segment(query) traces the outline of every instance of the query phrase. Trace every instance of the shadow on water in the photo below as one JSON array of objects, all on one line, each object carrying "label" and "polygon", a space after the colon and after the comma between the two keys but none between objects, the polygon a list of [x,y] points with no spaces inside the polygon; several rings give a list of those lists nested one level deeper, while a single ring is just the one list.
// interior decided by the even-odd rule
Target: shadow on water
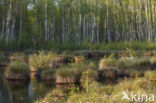
[{"label": "shadow on water", "polygon": [[49,86],[48,84],[48,86],[41,82],[36,81],[35,79],[31,79],[30,81],[9,81],[5,79],[3,75],[4,71],[2,70],[0,70],[0,103],[33,103],[33,101],[45,95],[47,92],[53,88],[53,85]]}]

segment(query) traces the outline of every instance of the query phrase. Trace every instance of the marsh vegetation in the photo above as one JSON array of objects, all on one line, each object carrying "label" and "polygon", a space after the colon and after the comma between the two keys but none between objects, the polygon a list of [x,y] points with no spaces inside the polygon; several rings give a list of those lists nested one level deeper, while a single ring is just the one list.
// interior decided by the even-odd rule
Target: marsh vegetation
[{"label": "marsh vegetation", "polygon": [[[139,103],[149,102],[149,95],[143,97],[148,97],[139,100],[141,93],[151,93],[155,95],[156,87],[156,18],[156,0],[0,0],[0,103],[79,103],[121,103],[121,99],[119,95],[124,91],[129,94],[131,91],[138,92],[138,97],[136,102]],[[123,103],[132,103],[133,101],[123,101]]]},{"label": "marsh vegetation", "polygon": [[[19,86],[17,87],[22,87],[27,84],[29,84],[29,81],[27,83],[25,80],[29,80],[30,78],[30,74],[33,73],[30,82],[34,79],[52,87],[54,86],[55,89],[51,89],[51,91],[45,93],[45,95],[33,102],[36,103],[46,103],[44,102],[53,103],[77,103],[81,102],[84,103],[89,102],[94,103],[96,100],[100,103],[113,101],[119,103],[121,98],[114,95],[121,95],[123,91],[131,91],[136,92],[138,91],[148,93],[154,93],[155,88],[156,76],[156,60],[155,62],[156,55],[154,51],[152,53],[147,52],[140,54],[140,52],[137,52],[132,49],[127,48],[120,52],[103,53],[99,53],[101,57],[94,52],[88,53],[89,52],[71,53],[73,55],[67,55],[67,53],[59,53],[55,52],[40,51],[36,53],[25,54],[17,53],[10,54],[10,58],[15,58],[8,60],[8,65],[5,70],[4,75],[8,82],[8,84],[14,87]],[[63,63],[65,65],[59,65],[59,63]],[[9,80],[14,80],[15,84]],[[123,102],[129,103],[129,101],[125,101]],[[31,69],[33,66],[34,70]],[[20,81],[20,80],[24,80],[25,81]]]}]

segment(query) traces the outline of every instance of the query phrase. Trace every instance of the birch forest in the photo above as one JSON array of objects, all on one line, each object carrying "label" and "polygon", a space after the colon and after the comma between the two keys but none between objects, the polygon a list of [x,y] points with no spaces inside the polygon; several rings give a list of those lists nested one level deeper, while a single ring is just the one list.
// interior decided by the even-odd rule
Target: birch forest
[{"label": "birch forest", "polygon": [[9,47],[24,48],[36,48],[36,46],[40,46],[44,47],[57,44],[71,44],[75,45],[92,44],[96,45],[114,42],[125,41],[145,41],[152,42],[156,41],[156,0],[0,0],[0,44],[1,48],[11,46]]}]

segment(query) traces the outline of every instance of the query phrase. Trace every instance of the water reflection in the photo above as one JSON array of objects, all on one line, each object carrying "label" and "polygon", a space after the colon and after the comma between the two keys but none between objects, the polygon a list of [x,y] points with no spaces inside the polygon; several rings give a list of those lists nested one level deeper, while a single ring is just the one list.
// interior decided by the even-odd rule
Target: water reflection
[{"label": "water reflection", "polygon": [[53,86],[46,86],[45,84],[34,79],[31,79],[31,81],[9,81],[4,79],[3,74],[4,71],[0,70],[0,103],[33,103],[33,101],[45,95]]}]

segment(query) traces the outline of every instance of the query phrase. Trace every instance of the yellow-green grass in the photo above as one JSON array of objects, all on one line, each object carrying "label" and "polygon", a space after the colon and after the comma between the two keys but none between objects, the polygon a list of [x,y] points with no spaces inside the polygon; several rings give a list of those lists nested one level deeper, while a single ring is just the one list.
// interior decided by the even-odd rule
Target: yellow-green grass
[{"label": "yellow-green grass", "polygon": [[156,71],[146,71],[145,73],[145,77],[150,80],[155,81],[156,81]]},{"label": "yellow-green grass", "polygon": [[33,71],[35,71],[39,69],[46,69],[52,67],[54,59],[55,59],[54,56],[55,58],[55,54],[53,55],[52,53],[48,53],[48,54],[44,52],[39,52],[38,54],[36,53],[34,54],[29,57],[29,61],[30,69]]},{"label": "yellow-green grass", "polygon": [[100,70],[105,69],[112,68],[110,69],[114,68],[123,69],[136,68],[151,67],[151,60],[150,59],[152,58],[136,58],[130,57],[132,58],[119,58],[118,60],[116,59],[105,58],[100,61],[100,65],[99,68]]},{"label": "yellow-green grass", "polygon": [[24,53],[20,53],[16,52],[16,53],[11,54],[10,59],[11,63],[13,61],[16,61],[27,62],[27,57]]},{"label": "yellow-green grass", "polygon": [[11,62],[8,66],[5,72],[5,77],[8,79],[29,79],[30,77],[29,71],[29,67],[26,63],[18,61],[13,61],[15,62]]},{"label": "yellow-green grass", "polygon": [[41,72],[41,78],[43,81],[46,80],[50,80],[55,81],[56,77],[55,74],[56,72],[57,71],[52,68],[44,70]]}]

